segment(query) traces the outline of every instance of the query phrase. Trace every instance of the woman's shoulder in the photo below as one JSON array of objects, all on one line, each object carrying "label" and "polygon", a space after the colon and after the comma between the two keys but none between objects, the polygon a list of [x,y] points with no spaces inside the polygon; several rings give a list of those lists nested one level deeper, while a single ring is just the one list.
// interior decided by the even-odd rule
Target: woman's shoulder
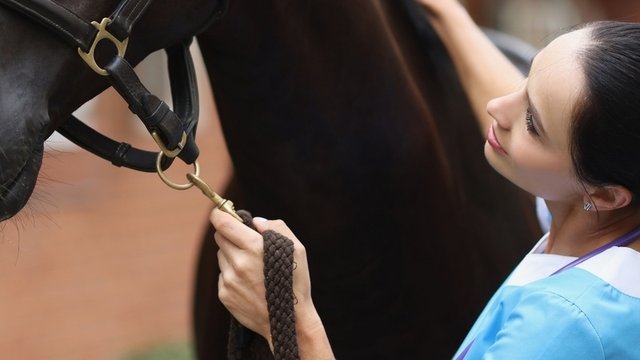
[{"label": "woman's shoulder", "polygon": [[616,354],[626,358],[640,359],[640,348],[636,345],[640,339],[637,330],[640,326],[640,298],[627,296],[590,272],[579,268],[574,268],[511,290],[512,299],[505,299],[502,316],[503,320],[493,333],[495,337],[493,341],[488,341],[486,352],[504,359],[509,354],[515,355],[540,356],[556,359],[585,357],[591,359],[605,358],[605,354]]},{"label": "woman's shoulder", "polygon": [[[577,266],[554,275],[548,275],[572,259],[542,254],[530,254],[531,258],[525,262],[522,271],[516,273],[516,279],[508,282],[496,294],[491,302],[490,311],[485,312],[474,349],[480,354],[491,354],[498,358],[520,358],[521,354],[533,358],[540,357],[558,359],[583,357],[591,359],[605,358],[605,354],[616,354],[626,358],[640,359],[640,348],[636,345],[640,340],[637,330],[640,326],[640,297],[636,295],[640,288],[640,253],[628,248],[612,248]],[[530,261],[532,268],[545,267],[544,273],[534,277],[526,271]]]},{"label": "woman's shoulder", "polygon": [[[613,247],[600,254],[585,261],[574,267],[531,283],[525,286],[522,293],[529,294],[537,292],[560,297],[574,304],[587,313],[598,312],[605,307],[610,315],[623,304],[626,309],[634,309],[636,321],[640,322],[640,253],[627,247]],[[613,308],[606,306],[607,302],[614,305]]]},{"label": "woman's shoulder", "polygon": [[590,259],[576,266],[576,269],[581,269],[608,284],[616,290],[627,296],[635,298],[640,302],[640,253],[635,250],[628,247],[612,247],[601,254]]},{"label": "woman's shoulder", "polygon": [[586,357],[592,359],[605,359],[605,352],[602,338],[585,313],[572,301],[566,298],[556,290],[554,284],[545,284],[548,278],[525,285],[505,288],[500,300],[501,305],[495,308],[500,310],[495,312],[485,322],[474,341],[469,358],[524,359],[532,358],[561,359]]}]

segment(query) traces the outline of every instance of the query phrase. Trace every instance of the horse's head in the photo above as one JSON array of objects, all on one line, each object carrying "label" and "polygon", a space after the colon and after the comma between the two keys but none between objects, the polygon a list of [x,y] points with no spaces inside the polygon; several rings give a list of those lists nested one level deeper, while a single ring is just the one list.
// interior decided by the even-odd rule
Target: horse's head
[{"label": "horse's head", "polygon": [[[5,2],[22,3],[46,3],[53,0],[25,1],[2,0],[0,4],[0,62],[0,144],[0,221],[12,217],[24,206],[33,191],[43,156],[43,143],[60,124],[66,120],[75,109],[108,87],[108,83],[103,76],[97,74],[79,57],[78,51],[53,30],[41,25],[31,18],[7,6]],[[175,44],[198,33],[225,9],[227,0],[189,0],[180,2],[167,0],[156,0],[151,3],[132,29],[125,58],[134,66],[152,52]],[[73,0],[56,0],[55,5],[68,10],[85,20],[98,22],[113,13],[120,0],[79,1]]]}]

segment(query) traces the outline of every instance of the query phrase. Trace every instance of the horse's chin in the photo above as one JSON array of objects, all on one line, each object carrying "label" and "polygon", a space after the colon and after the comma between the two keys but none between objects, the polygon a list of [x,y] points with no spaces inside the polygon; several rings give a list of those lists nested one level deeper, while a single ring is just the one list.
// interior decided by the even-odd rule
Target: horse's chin
[{"label": "horse's chin", "polygon": [[32,152],[32,156],[27,160],[22,169],[15,178],[6,184],[0,185],[0,221],[6,220],[17,214],[25,205],[29,199],[34,189],[42,162],[43,154],[43,145],[41,142]]}]

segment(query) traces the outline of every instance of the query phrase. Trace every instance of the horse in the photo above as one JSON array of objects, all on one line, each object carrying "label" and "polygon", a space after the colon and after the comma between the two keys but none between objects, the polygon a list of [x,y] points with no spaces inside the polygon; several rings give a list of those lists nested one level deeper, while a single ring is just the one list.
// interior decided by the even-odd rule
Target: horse
[{"label": "horse", "polygon": [[[0,133],[3,139],[0,145],[0,221],[10,218],[24,206],[32,193],[42,161],[44,141],[70,117],[73,111],[108,87],[109,83],[103,76],[99,76],[78,56],[78,52],[66,40],[73,38],[68,31],[58,32],[51,29],[63,28],[68,19],[85,19],[99,21],[111,14],[119,3],[115,0],[108,0],[85,4],[69,0],[52,1],[42,0],[33,0],[23,2],[46,14],[60,14],[62,25],[38,26],[35,21],[7,6],[21,7],[20,1],[4,1],[0,6],[0,25],[6,35],[0,40],[0,50],[3,55],[0,61],[0,75],[3,80],[0,86]],[[168,0],[156,0],[132,30],[125,59],[134,66],[152,52],[178,44],[205,28],[211,21],[217,19],[226,8],[227,0],[189,1],[180,5]],[[114,52],[106,45],[100,45],[95,54],[97,61],[105,62]],[[171,26],[166,26],[167,19],[171,20]]]},{"label": "horse", "polygon": [[[490,169],[483,156],[483,139],[446,51],[414,1],[271,1],[233,0],[223,18],[197,37],[211,81],[225,138],[234,167],[234,177],[226,194],[241,207],[263,217],[285,219],[307,248],[314,300],[338,359],[439,359],[452,355],[488,297],[540,235],[531,199]],[[211,229],[203,238],[195,295],[194,318],[197,351],[202,359],[224,358],[227,315],[216,297],[217,265]]]},{"label": "horse", "polygon": [[[133,66],[151,52],[196,36],[208,70],[225,137],[234,166],[234,177],[224,194],[240,207],[260,216],[285,219],[307,247],[315,301],[337,356],[352,359],[450,357],[487,298],[540,234],[535,215],[533,199],[504,180],[487,165],[482,154],[483,139],[445,49],[413,1],[234,0],[220,17],[221,1],[172,2],[165,0],[151,4],[132,31],[126,58]],[[1,59],[2,93],[0,116],[3,141],[0,147],[2,220],[12,216],[23,206],[33,187],[41,159],[43,140],[67,122],[72,111],[107,87],[105,79],[97,76],[55,35],[15,12],[0,7],[0,25],[21,36],[0,39],[0,50],[15,55]],[[200,359],[221,359],[227,355],[229,315],[217,299],[217,262],[210,228],[204,231],[195,284],[193,315],[197,353]],[[66,0],[58,3],[86,19],[99,19],[115,7],[115,0],[81,3]],[[213,16],[218,20],[202,30]]]}]

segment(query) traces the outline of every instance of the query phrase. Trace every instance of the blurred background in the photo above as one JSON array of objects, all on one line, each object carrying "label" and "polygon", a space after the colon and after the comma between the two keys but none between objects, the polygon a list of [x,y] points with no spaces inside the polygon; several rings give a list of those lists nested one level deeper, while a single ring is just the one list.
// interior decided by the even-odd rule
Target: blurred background
[{"label": "blurred background", "polygon": [[[116,167],[69,143],[59,136],[54,136],[47,142],[45,158],[36,191],[28,205],[16,218],[0,224],[0,358],[25,360],[91,359],[106,360],[194,359],[191,338],[191,294],[198,249],[207,220],[210,203],[197,189],[178,191],[168,188],[157,176]],[[564,29],[581,22],[599,19],[640,20],[640,6],[633,0],[467,0],[463,2],[478,24],[513,35],[539,48]],[[216,192],[223,192],[233,169],[221,134],[215,106],[197,46],[192,47],[199,75],[201,118],[197,138],[201,151],[202,176]],[[146,149],[155,149],[155,144],[113,90],[107,90],[77,111],[76,115],[98,129],[118,139]],[[152,54],[136,69],[152,92],[170,100],[164,53]],[[167,174],[178,181],[190,168],[176,166]]]},{"label": "blurred background", "polygon": [[[155,173],[144,173],[117,167],[75,146],[56,133],[45,143],[46,151],[36,190],[26,208],[15,218],[0,224],[0,359],[31,360],[55,360],[96,359],[101,360],[192,359],[190,319],[191,294],[197,253],[210,208],[210,201],[196,188],[180,191],[168,188]],[[196,43],[192,50],[198,74],[201,113],[197,136],[200,151],[201,178],[217,191],[223,191],[232,169],[221,133],[207,78]],[[143,149],[154,150],[157,146],[115,91],[111,88],[75,112],[77,116],[100,131],[120,141],[125,141]],[[165,53],[159,51],[148,58],[135,69],[151,92],[170,102]],[[186,182],[185,174],[194,170],[177,162],[166,174],[176,182]]]}]

